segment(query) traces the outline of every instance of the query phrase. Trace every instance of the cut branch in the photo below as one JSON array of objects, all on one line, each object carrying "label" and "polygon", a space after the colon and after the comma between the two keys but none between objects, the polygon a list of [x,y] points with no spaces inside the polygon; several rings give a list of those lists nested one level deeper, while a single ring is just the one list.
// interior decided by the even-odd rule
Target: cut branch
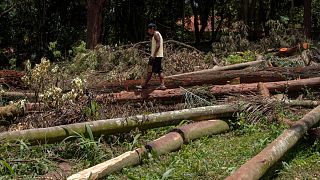
[{"label": "cut branch", "polygon": [[298,141],[306,132],[320,121],[320,106],[318,106],[298,121],[289,129],[285,131],[275,140],[264,149],[257,155],[248,161],[230,176],[225,179],[229,180],[254,179],[258,179],[262,177],[267,170],[274,164],[290,149],[295,145]]}]

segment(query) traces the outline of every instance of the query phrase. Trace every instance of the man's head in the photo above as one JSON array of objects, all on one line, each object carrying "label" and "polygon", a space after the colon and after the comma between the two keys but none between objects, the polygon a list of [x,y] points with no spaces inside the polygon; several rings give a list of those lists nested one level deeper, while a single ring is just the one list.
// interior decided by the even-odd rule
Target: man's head
[{"label": "man's head", "polygon": [[151,22],[148,26],[148,34],[152,36],[153,36],[155,31],[156,31],[156,24],[152,23]]}]

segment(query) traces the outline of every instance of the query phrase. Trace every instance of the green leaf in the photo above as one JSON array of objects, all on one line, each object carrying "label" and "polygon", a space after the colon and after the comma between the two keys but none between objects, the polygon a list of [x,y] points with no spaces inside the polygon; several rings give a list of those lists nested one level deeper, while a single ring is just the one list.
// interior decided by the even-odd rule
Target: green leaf
[{"label": "green leaf", "polygon": [[11,166],[5,161],[4,160],[0,160],[1,163],[9,170],[12,175],[14,175],[15,174]]},{"label": "green leaf", "polygon": [[162,176],[161,180],[164,180],[169,178],[171,173],[174,169],[175,168],[170,168],[172,169],[167,170]]}]

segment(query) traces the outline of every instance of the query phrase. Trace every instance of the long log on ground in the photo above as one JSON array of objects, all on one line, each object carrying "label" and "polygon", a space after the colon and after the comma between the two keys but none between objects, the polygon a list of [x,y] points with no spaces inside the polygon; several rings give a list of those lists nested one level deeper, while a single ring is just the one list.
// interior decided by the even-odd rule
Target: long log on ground
[{"label": "long log on ground", "polygon": [[[304,78],[319,77],[320,66],[306,66],[308,67],[296,68],[287,68],[277,67],[267,68],[263,70],[259,70],[251,69],[245,71],[243,70],[217,71],[213,69],[198,71],[190,73],[181,74],[170,76],[165,77],[165,83],[168,88],[176,88],[181,86],[185,87],[190,86],[207,84],[222,85],[226,84],[230,81],[236,78],[240,78],[240,82],[243,83],[271,82],[276,81],[282,81],[290,79]],[[135,88],[135,86],[143,83],[143,80],[130,80],[122,82],[103,82],[96,84],[91,85],[87,89],[112,92],[125,90],[127,91]],[[158,79],[153,79],[149,82],[151,86],[155,86],[159,84]]]},{"label": "long log on ground", "polygon": [[5,93],[1,93],[2,98],[3,97],[10,98],[27,98],[34,99],[35,97],[35,93],[25,92],[3,92]]},{"label": "long log on ground", "polygon": [[[264,83],[263,84],[270,92],[281,91],[286,91],[284,90],[293,91],[300,90],[305,87],[311,87],[309,88],[315,87],[319,87],[320,85],[320,77],[316,77],[316,78],[303,79],[287,81],[274,82],[270,82]],[[258,85],[260,84],[256,83],[252,83],[250,84],[229,85],[220,85],[214,86],[210,91],[214,94],[221,94],[238,93],[255,92],[259,90]]]},{"label": "long log on ground", "polygon": [[[163,100],[161,101],[170,100],[181,100],[184,94],[184,90],[180,88],[175,89],[159,90],[147,90],[131,92],[123,91],[119,93],[102,94],[96,97],[96,101],[101,102],[107,101],[108,102],[124,102],[131,101],[154,100]],[[305,87],[316,87],[320,86],[320,77],[316,78],[313,78],[296,80],[264,83],[263,82],[262,86],[267,88],[271,92],[280,91],[278,92],[287,91],[292,91],[299,90]],[[251,84],[228,85],[214,86],[212,87],[211,91],[214,95],[223,94],[236,93],[253,92],[259,90],[258,83],[253,83]]]},{"label": "long log on ground", "polygon": [[0,84],[3,84],[10,87],[12,86],[16,87],[17,86],[21,87],[23,84],[21,78],[22,77],[25,75],[25,72],[12,70],[0,70]]},{"label": "long log on ground", "polygon": [[[102,178],[109,174],[113,172],[118,171],[125,167],[136,165],[142,163],[142,159],[147,150],[155,152],[159,155],[171,152],[176,150],[180,148],[184,141],[184,137],[188,137],[186,143],[192,140],[202,137],[206,135],[210,135],[222,133],[228,130],[230,128],[226,122],[218,120],[211,120],[209,121],[199,122],[190,124],[177,128],[178,131],[169,133],[149,143],[144,147],[136,149],[137,150],[127,152],[117,157],[77,173],[67,178],[67,180],[77,180],[98,179]],[[204,132],[202,128],[206,128]]]},{"label": "long log on ground", "polygon": [[224,117],[230,117],[234,113],[238,111],[238,107],[231,105],[220,105],[216,106],[211,106],[196,108],[173,111],[152,114],[146,115],[140,115],[124,118],[119,118],[89,122],[71,124],[45,128],[33,129],[0,133],[0,140],[11,140],[22,139],[27,140],[31,142],[48,143],[54,142],[65,139],[65,138],[78,133],[86,134],[87,130],[86,128],[87,126],[91,127],[93,134],[97,136],[104,134],[106,135],[119,133],[124,132],[128,132],[134,129],[138,128],[142,130],[147,129],[165,126],[179,124],[183,120],[203,120]]},{"label": "long log on ground", "polygon": [[306,132],[315,125],[320,122],[320,105],[307,114],[301,119],[294,124],[290,129],[284,131],[280,136],[254,157],[248,161],[244,164],[230,176],[225,179],[230,180],[238,180],[257,179],[261,178],[269,168],[279,160],[287,151],[291,149]]}]

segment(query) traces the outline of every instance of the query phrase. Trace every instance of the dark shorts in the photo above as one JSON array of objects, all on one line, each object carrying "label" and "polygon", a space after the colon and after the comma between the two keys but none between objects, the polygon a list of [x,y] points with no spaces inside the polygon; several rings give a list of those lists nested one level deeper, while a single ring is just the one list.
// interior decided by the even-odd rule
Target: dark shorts
[{"label": "dark shorts", "polygon": [[162,73],[163,69],[162,68],[162,57],[156,57],[155,59],[151,59],[150,57],[148,64],[148,65],[152,67],[152,73],[154,73],[158,74]]}]

